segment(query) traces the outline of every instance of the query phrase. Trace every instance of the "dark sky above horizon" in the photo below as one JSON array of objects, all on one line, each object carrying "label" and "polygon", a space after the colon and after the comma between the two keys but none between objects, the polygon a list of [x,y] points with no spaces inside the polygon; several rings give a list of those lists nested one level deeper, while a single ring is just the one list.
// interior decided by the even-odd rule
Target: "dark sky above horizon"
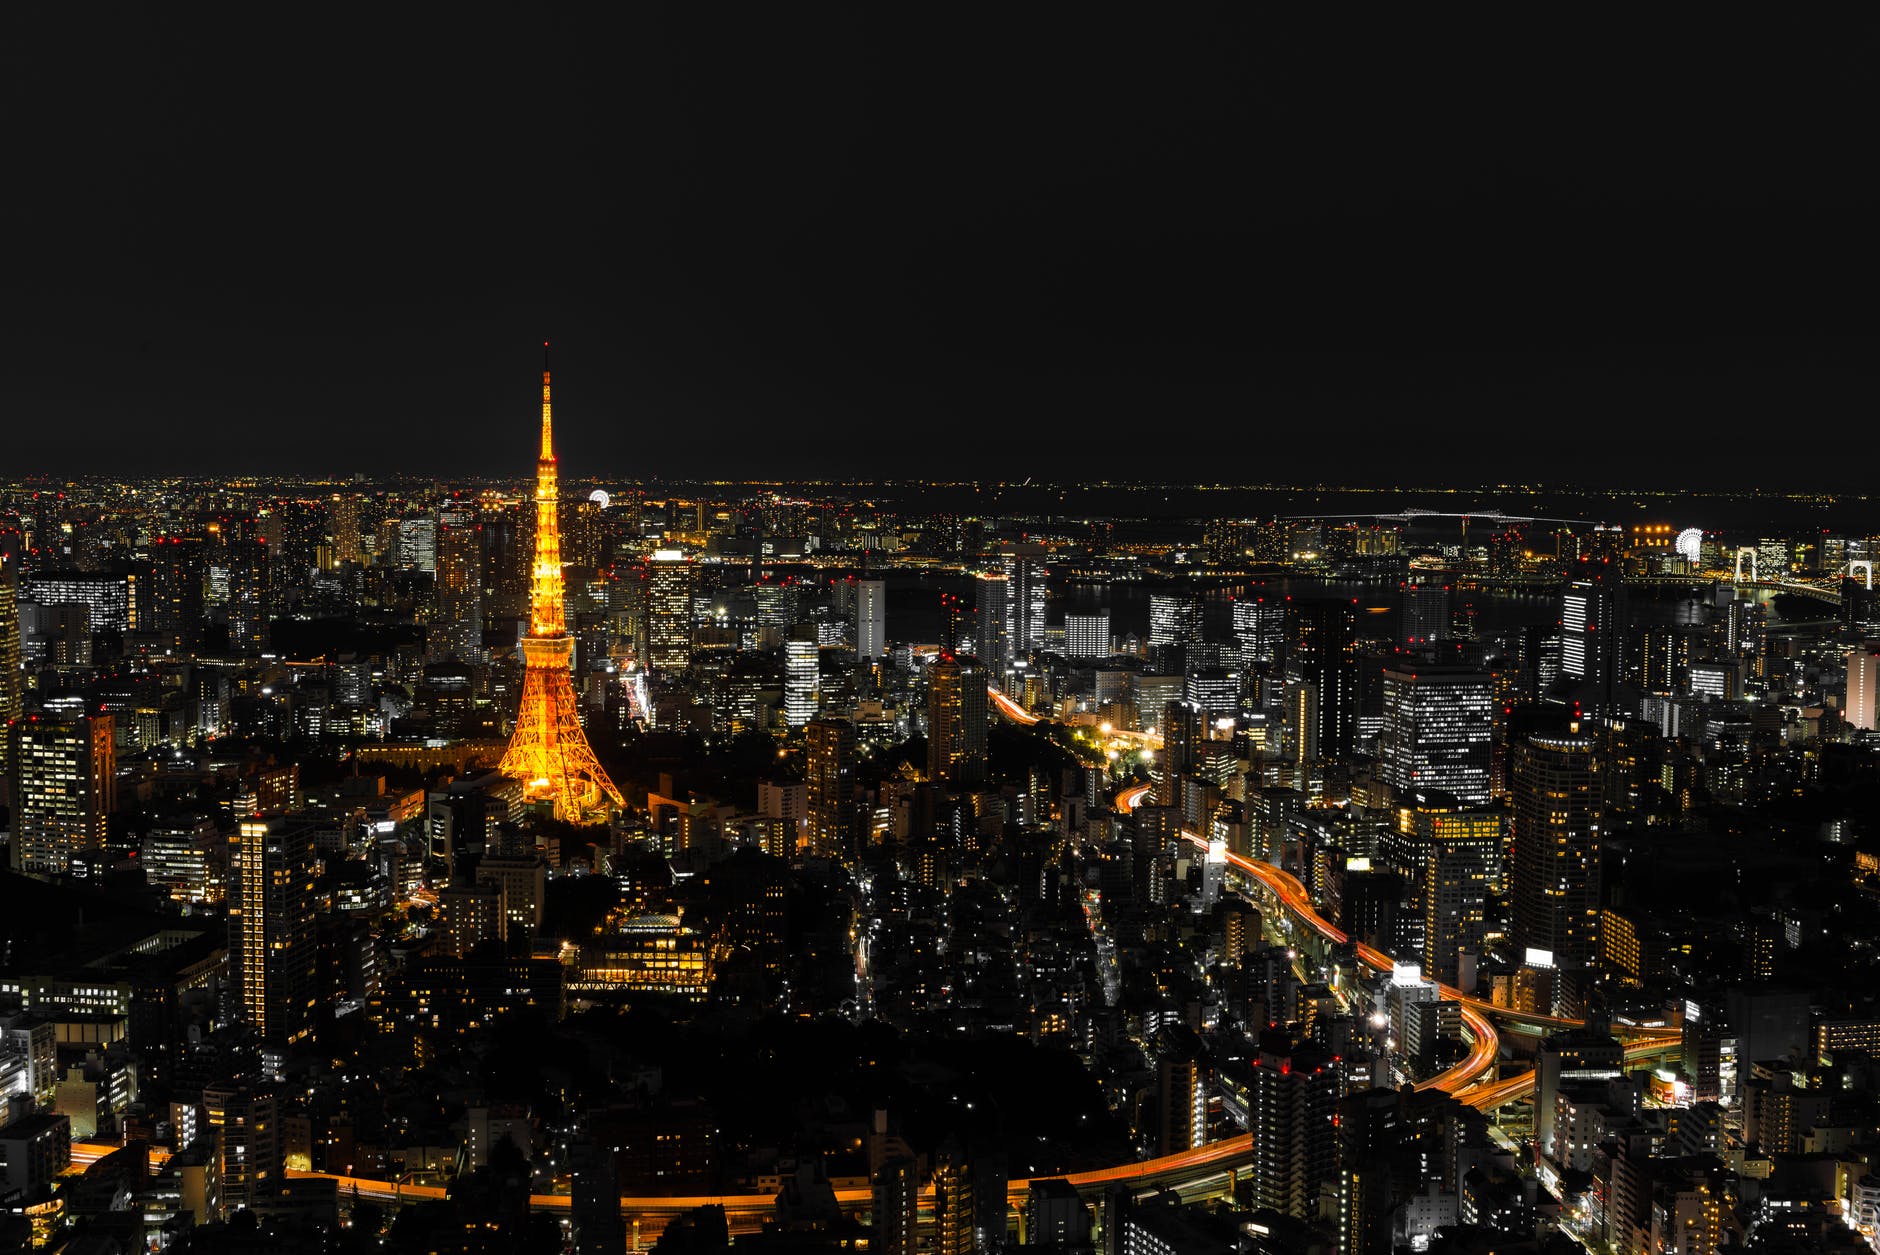
[{"label": "dark sky above horizon", "polygon": [[1564,20],[1560,13],[1279,16],[1260,7],[1024,11],[643,5],[594,25],[554,11],[362,11],[145,9],[13,34],[1,43],[11,143],[0,474],[201,470],[528,473],[539,341],[554,340],[561,454],[571,475],[948,475],[1345,482],[1529,480],[1860,488],[1874,465],[1880,171],[1873,160],[1880,17],[1857,10]]}]

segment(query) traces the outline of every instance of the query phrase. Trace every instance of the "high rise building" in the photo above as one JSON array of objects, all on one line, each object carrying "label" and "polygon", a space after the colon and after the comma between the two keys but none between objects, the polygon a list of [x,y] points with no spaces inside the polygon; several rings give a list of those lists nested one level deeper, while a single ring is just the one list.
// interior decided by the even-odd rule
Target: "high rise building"
[{"label": "high rise building", "polygon": [[1293,1044],[1282,1030],[1262,1033],[1257,1057],[1249,1071],[1246,1101],[1253,1162],[1251,1207],[1269,1207],[1285,1215],[1307,1220],[1315,1215],[1321,1187],[1335,1179],[1337,1164],[1336,1108],[1342,1089],[1339,1069],[1327,1052],[1314,1044]]},{"label": "high rise building", "polygon": [[227,595],[224,610],[229,636],[229,647],[236,652],[252,656],[261,654],[267,646],[269,626],[274,611],[268,546],[258,540],[236,539],[226,543],[223,559],[227,585]]},{"label": "high rise building", "polygon": [[558,538],[558,463],[553,450],[550,387],[545,345],[536,509],[535,557],[532,571],[530,628],[520,644],[525,663],[523,690],[514,731],[499,768],[502,774],[523,781],[526,799],[550,803],[557,819],[580,821],[605,813],[608,802],[620,807],[624,800],[591,750],[579,720],[577,703],[571,680],[574,640],[567,630],[564,612],[563,571]]},{"label": "high rise building", "polygon": [[928,778],[955,787],[973,787],[985,782],[987,770],[987,738],[989,703],[985,671],[976,659],[944,655],[930,668],[928,704]]},{"label": "high rise building", "polygon": [[1586,715],[1616,714],[1616,687],[1620,670],[1619,631],[1623,615],[1620,569],[1603,559],[1583,559],[1574,564],[1573,573],[1561,596],[1561,674]]},{"label": "high rise building", "polygon": [[1208,1141],[1208,1106],[1214,1077],[1200,1040],[1191,1032],[1176,1033],[1174,1029],[1164,1029],[1164,1036],[1177,1038],[1162,1043],[1157,1062],[1158,1100],[1158,1154],[1167,1155],[1199,1148]]},{"label": "high rise building", "polygon": [[1845,716],[1850,727],[1872,732],[1879,726],[1876,694],[1880,692],[1880,642],[1867,641],[1850,650],[1846,659],[1847,674]]},{"label": "high rise building", "polygon": [[817,712],[820,671],[820,651],[815,629],[812,625],[795,627],[784,644],[784,713],[786,725],[792,729],[802,728],[814,718]]},{"label": "high rise building", "polygon": [[1622,1045],[1603,1027],[1590,1025],[1549,1036],[1542,1040],[1536,1058],[1536,1096],[1534,1122],[1536,1149],[1540,1156],[1558,1161],[1564,1159],[1557,1144],[1557,1098],[1563,1081],[1616,1079],[1623,1074],[1624,1054]]},{"label": "high rise building", "polygon": [[1002,558],[1002,568],[1008,584],[1008,596],[1006,600],[1006,631],[1009,659],[1021,658],[1041,645],[1044,639],[1046,583],[1047,572],[1042,564],[1043,547],[1035,544],[1021,544],[1008,547]]},{"label": "high rise building", "polygon": [[1600,894],[1601,780],[1595,740],[1579,734],[1578,725],[1567,735],[1531,735],[1515,745],[1512,758],[1512,833],[1511,936],[1515,955],[1532,967],[1568,970],[1589,968],[1598,955]]},{"label": "high rise building", "polygon": [[671,676],[683,672],[689,664],[692,646],[692,564],[681,549],[659,549],[652,556],[647,622],[648,654],[645,667],[653,674]]},{"label": "high rise building", "polygon": [[1200,639],[1201,631],[1200,604],[1192,595],[1151,593],[1149,600],[1149,627],[1148,644],[1153,645],[1181,645]]},{"label": "high rise building", "polygon": [[45,713],[18,718],[9,725],[8,774],[13,783],[12,868],[36,876],[67,873],[74,856],[103,848],[107,818],[115,808],[116,773],[113,717],[108,714],[82,715]]},{"label": "high rise building", "polygon": [[16,562],[6,555],[0,555],[0,721],[10,721],[20,718],[23,712],[24,680]]},{"label": "high rise building", "polygon": [[[1007,615],[1010,585],[1007,577],[1002,574],[981,573],[975,580],[977,632],[977,657],[996,676],[1001,676],[1010,658]],[[952,648],[953,642],[944,642],[945,647]]]},{"label": "high rise building", "polygon": [[311,826],[285,820],[244,819],[231,843],[228,925],[231,973],[240,1016],[263,1037],[293,1041],[309,1034],[317,996],[315,976],[316,948],[315,858]]},{"label": "high rise building", "polygon": [[202,1098],[218,1161],[221,1197],[225,1211],[252,1210],[283,1192],[285,1183],[285,1159],[279,1095],[271,1086],[241,1079],[204,1086]]},{"label": "high rise building", "polygon": [[65,570],[41,570],[21,582],[18,592],[27,600],[43,606],[79,604],[88,609],[90,631],[125,631],[131,628],[130,576],[126,573]]},{"label": "high rise building", "polygon": [[854,730],[849,720],[826,718],[811,721],[806,728],[806,772],[808,824],[811,851],[822,857],[849,858],[854,852],[853,814]]},{"label": "high rise building", "polygon": [[148,588],[148,620],[139,625],[141,629],[159,634],[168,649],[179,650],[193,646],[202,624],[207,567],[201,537],[157,537],[151,545]]},{"label": "high rise building", "polygon": [[400,520],[398,524],[398,542],[397,565],[404,570],[435,572],[437,566],[438,524],[436,519],[427,516]]},{"label": "high rise building", "polygon": [[362,503],[358,494],[340,492],[332,497],[328,511],[328,522],[334,563],[360,565],[364,557],[362,541],[361,518]]},{"label": "high rise building", "polygon": [[1412,646],[1430,644],[1451,637],[1451,588],[1439,580],[1406,583],[1402,589],[1400,642]]},{"label": "high rise building", "polygon": [[482,552],[482,528],[468,520],[440,523],[437,535],[436,577],[437,620],[431,632],[433,657],[454,656],[463,662],[477,662],[483,659]]},{"label": "high rise building", "polygon": [[1111,639],[1111,616],[1107,610],[1094,613],[1067,613],[1065,620],[1065,655],[1073,659],[1095,659],[1106,658],[1110,655]]},{"label": "high rise building", "polygon": [[1469,804],[1452,794],[1418,789],[1402,798],[1398,814],[1399,832],[1408,851],[1405,870],[1413,887],[1422,922],[1422,969],[1427,977],[1469,991],[1474,987],[1474,962],[1481,957],[1487,930],[1487,906],[1501,884],[1504,842],[1502,813]]},{"label": "high rise building", "polygon": [[[880,580],[861,580],[856,584],[854,605],[855,619],[855,645],[857,658],[865,661],[886,657],[885,619],[886,615],[885,582]],[[954,642],[946,642],[950,649]]]},{"label": "high rise building", "polygon": [[979,1249],[978,1236],[979,1207],[976,1195],[974,1163],[957,1142],[949,1139],[936,1154],[933,1172],[934,1255],[972,1255]]},{"label": "high rise building", "polygon": [[917,1255],[920,1179],[917,1161],[909,1155],[897,1154],[885,1159],[874,1173],[871,1188],[872,1235],[870,1249],[884,1255]]},{"label": "high rise building", "polygon": [[1490,802],[1494,707],[1491,676],[1471,667],[1404,662],[1386,667],[1383,674],[1383,724],[1380,740],[1381,776],[1399,794],[1425,788],[1443,790],[1477,806]]},{"label": "high rise building", "polygon": [[1354,747],[1357,726],[1358,678],[1355,614],[1349,601],[1293,602],[1288,611],[1285,671],[1288,730],[1295,752],[1291,757],[1300,762],[1348,755]]},{"label": "high rise building", "polygon": [[1276,664],[1282,652],[1286,617],[1285,603],[1258,598],[1244,598],[1235,600],[1232,609],[1234,634],[1240,646],[1243,664]]}]

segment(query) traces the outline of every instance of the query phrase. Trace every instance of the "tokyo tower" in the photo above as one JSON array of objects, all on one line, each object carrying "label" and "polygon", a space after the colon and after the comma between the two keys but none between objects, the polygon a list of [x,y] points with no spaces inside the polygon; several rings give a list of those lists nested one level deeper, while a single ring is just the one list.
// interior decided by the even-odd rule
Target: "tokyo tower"
[{"label": "tokyo tower", "polygon": [[523,691],[515,728],[498,771],[523,781],[529,802],[551,801],[557,819],[579,822],[605,817],[608,802],[621,807],[623,798],[593,754],[577,718],[576,698],[570,680],[574,643],[565,626],[563,574],[559,544],[558,465],[553,450],[547,345],[544,341],[540,451],[537,467],[535,550],[532,569],[530,629],[520,642],[525,664]]}]

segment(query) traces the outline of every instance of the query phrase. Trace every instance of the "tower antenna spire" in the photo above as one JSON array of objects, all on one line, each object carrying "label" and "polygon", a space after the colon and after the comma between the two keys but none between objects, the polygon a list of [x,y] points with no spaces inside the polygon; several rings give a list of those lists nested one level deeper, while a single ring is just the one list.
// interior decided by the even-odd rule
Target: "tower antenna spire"
[{"label": "tower antenna spire", "polygon": [[549,342],[545,339],[543,347],[542,395],[541,426],[541,459],[551,461],[554,457],[552,435],[549,353]]}]

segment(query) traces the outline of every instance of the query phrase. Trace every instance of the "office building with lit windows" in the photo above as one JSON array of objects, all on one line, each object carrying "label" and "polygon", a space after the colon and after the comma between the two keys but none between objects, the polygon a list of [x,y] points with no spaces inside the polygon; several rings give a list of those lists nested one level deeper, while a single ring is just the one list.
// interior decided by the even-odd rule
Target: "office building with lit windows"
[{"label": "office building with lit windows", "polygon": [[684,671],[690,661],[692,646],[692,564],[683,551],[675,549],[660,549],[652,556],[647,616],[648,657],[646,661],[647,670],[658,675],[675,675]]},{"label": "office building with lit windows", "polygon": [[1011,547],[1002,557],[1002,567],[1009,587],[1006,601],[1007,645],[1013,659],[1021,658],[1042,644],[1044,637],[1047,572],[1042,563],[1044,551],[1041,546],[1026,544]]},{"label": "office building with lit windows", "polygon": [[820,650],[813,627],[797,627],[784,644],[784,685],[783,706],[786,725],[792,729],[802,728],[814,718],[817,712],[820,677]]},{"label": "office building with lit windows", "polygon": [[1149,629],[1148,642],[1151,646],[1184,644],[1200,638],[1201,619],[1199,602],[1192,595],[1151,593],[1149,599]]},{"label": "office building with lit windows", "polygon": [[16,871],[37,875],[60,875],[70,870],[74,857],[103,848],[107,819],[115,807],[116,770],[113,717],[108,714],[83,715],[44,713],[15,719],[8,728],[8,774],[14,785],[12,865]]},{"label": "office building with lit windows", "polygon": [[1467,667],[1406,662],[1385,668],[1382,679],[1383,723],[1379,744],[1381,776],[1399,794],[1424,789],[1440,789],[1474,805],[1486,805],[1491,799],[1491,764],[1494,740],[1492,679],[1487,673]]},{"label": "office building with lit windows", "polygon": [[1111,642],[1111,616],[1106,610],[1094,613],[1066,613],[1064,628],[1066,656],[1073,659],[1095,659],[1109,657]]}]

